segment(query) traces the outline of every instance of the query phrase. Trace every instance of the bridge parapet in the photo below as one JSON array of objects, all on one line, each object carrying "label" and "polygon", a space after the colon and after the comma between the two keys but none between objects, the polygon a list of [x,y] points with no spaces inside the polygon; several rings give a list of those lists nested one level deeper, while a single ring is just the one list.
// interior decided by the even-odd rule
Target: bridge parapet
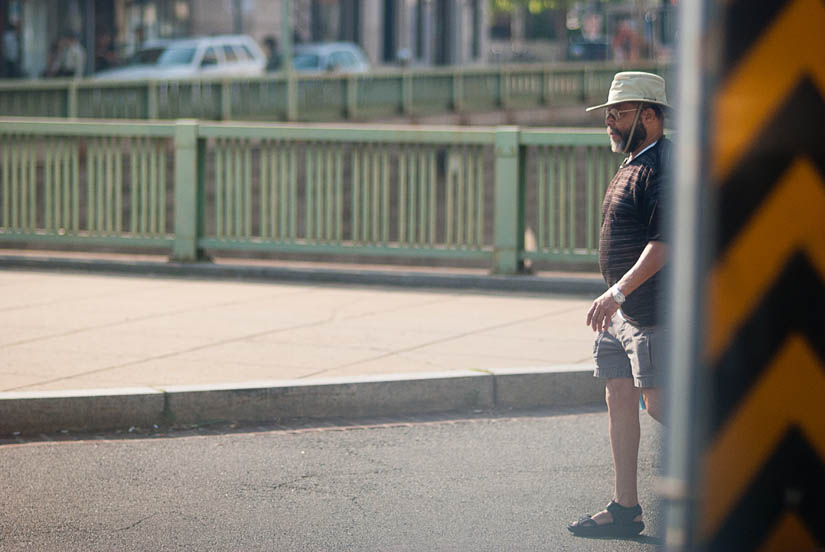
[{"label": "bridge parapet", "polygon": [[5,118],[0,119],[0,243],[24,246],[35,243],[80,248],[106,247],[125,251],[148,248],[165,252],[178,261],[196,261],[211,251],[234,251],[479,261],[499,273],[518,273],[526,261],[595,263],[603,188],[619,163],[602,130],[590,129],[331,124],[323,125],[195,121],[106,121]]}]

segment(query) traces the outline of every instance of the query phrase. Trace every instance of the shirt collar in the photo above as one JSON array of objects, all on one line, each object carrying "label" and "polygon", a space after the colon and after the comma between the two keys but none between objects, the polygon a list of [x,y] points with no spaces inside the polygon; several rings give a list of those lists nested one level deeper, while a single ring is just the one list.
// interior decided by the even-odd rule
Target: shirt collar
[{"label": "shirt collar", "polygon": [[629,156],[624,160],[624,164],[626,164],[637,158],[643,154],[645,152],[653,147],[657,144],[659,140],[657,138],[657,140],[647,146],[636,155],[634,156]]}]

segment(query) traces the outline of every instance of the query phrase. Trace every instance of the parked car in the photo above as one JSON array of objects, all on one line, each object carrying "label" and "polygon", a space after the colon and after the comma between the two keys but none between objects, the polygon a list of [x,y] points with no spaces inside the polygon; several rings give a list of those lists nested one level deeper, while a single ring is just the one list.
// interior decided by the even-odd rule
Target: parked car
[{"label": "parked car", "polygon": [[148,42],[124,66],[96,73],[93,78],[118,80],[135,79],[157,79],[218,76],[255,76],[263,73],[267,62],[265,54],[251,37],[244,35],[224,35],[218,36],[168,40],[159,40]]},{"label": "parked car", "polygon": [[570,42],[568,46],[568,53],[567,51],[568,60],[575,61],[606,61],[610,59],[610,46],[607,39],[588,39],[580,38]]},{"label": "parked car", "polygon": [[336,42],[334,43],[313,43],[296,45],[294,49],[293,64],[294,70],[298,72],[313,73],[339,72],[346,73],[361,73],[368,72],[370,67],[367,57],[362,49],[357,44],[345,42]]}]

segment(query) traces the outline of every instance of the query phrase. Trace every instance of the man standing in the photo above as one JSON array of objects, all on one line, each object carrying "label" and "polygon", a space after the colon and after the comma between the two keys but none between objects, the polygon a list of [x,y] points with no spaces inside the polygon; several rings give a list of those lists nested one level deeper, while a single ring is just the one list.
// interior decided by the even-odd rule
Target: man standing
[{"label": "man standing", "polygon": [[281,63],[279,50],[278,49],[278,42],[276,38],[270,35],[264,38],[263,42],[266,49],[267,60],[266,69],[267,72],[276,72],[280,70]]},{"label": "man standing", "polygon": [[69,31],[63,37],[57,59],[57,68],[54,76],[58,77],[81,78],[85,69],[86,55],[85,50],[74,33]]},{"label": "man standing", "polygon": [[586,109],[606,108],[605,123],[613,151],[628,154],[607,188],[603,204],[599,251],[599,267],[609,289],[592,302],[585,321],[597,333],[594,350],[596,364],[595,377],[605,378],[611,449],[614,466],[614,495],[605,509],[567,526],[577,536],[633,536],[645,529],[637,491],[637,463],[640,438],[639,405],[640,392],[650,414],[661,423],[663,419],[663,374],[656,361],[667,337],[659,321],[657,299],[661,269],[666,262],[668,251],[663,235],[663,197],[667,192],[672,144],[663,135],[665,110],[670,108],[666,100],[664,79],[656,75],[640,72],[622,72],[614,76],[606,103]]},{"label": "man standing", "polygon": [[2,39],[3,61],[3,75],[7,78],[16,78],[21,76],[20,65],[20,39],[16,22],[10,22],[3,34]]}]

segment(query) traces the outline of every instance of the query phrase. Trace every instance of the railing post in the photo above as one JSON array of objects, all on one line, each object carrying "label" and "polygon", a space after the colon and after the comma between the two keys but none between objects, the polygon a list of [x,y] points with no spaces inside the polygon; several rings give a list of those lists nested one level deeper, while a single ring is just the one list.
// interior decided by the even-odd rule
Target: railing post
[{"label": "railing post", "polygon": [[151,80],[147,82],[146,96],[147,114],[147,118],[151,120],[159,118],[159,102],[157,81]]},{"label": "railing post", "polygon": [[297,90],[296,75],[294,71],[288,70],[286,75],[287,77],[287,121],[296,121],[298,118],[298,101]]},{"label": "railing post", "polygon": [[232,111],[231,113],[232,103],[231,91],[232,83],[228,80],[223,80],[221,84],[221,120],[228,121],[232,119]]},{"label": "railing post", "polygon": [[498,105],[503,109],[507,109],[509,101],[508,94],[509,96],[509,74],[503,67],[499,72],[499,100]]},{"label": "railing post", "polygon": [[73,80],[68,84],[67,95],[67,118],[78,118],[78,95],[77,82]]},{"label": "railing post", "polygon": [[463,73],[458,69],[454,69],[452,81],[452,110],[456,113],[461,113],[463,110],[463,99],[464,95],[463,90]]},{"label": "railing post", "polygon": [[543,66],[541,74],[540,95],[539,102],[541,106],[546,106],[549,104],[550,94],[550,73],[547,66]]},{"label": "railing post", "polygon": [[358,113],[358,90],[357,77],[354,73],[347,76],[346,95],[346,118],[352,121],[357,119]]},{"label": "railing post", "polygon": [[405,116],[409,117],[413,115],[413,77],[409,69],[405,69],[402,76],[402,112]]},{"label": "railing post", "polygon": [[493,272],[500,274],[514,274],[520,272],[523,266],[521,255],[523,247],[524,205],[523,197],[525,164],[524,151],[519,142],[519,127],[497,127],[495,140],[494,225],[494,233]]},{"label": "railing post", "polygon": [[[197,226],[196,241],[202,237],[206,236],[206,216],[205,218],[207,196],[206,187],[206,162],[207,140],[203,138],[197,137],[196,142],[196,181],[197,201],[196,212]],[[196,250],[197,260],[201,261],[210,260],[201,248],[196,244]]]},{"label": "railing post", "polygon": [[198,243],[201,213],[199,207],[203,177],[199,160],[198,120],[178,120],[175,125],[174,141],[175,161],[175,175],[174,188],[175,192],[174,219],[175,238],[173,247],[172,260],[182,262],[192,262],[198,260]]}]

